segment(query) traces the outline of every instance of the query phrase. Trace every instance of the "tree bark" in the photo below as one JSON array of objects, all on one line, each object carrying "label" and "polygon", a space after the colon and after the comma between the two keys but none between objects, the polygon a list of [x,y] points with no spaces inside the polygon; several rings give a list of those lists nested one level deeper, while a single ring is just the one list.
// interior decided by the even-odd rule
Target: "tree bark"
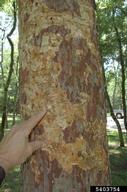
[{"label": "tree bark", "polygon": [[45,148],[35,153],[23,166],[23,192],[89,192],[91,185],[109,185],[109,168],[108,153],[106,135],[106,118],[104,96],[104,89],[101,64],[98,50],[95,18],[93,1],[89,0],[78,1],[72,0],[67,1],[59,0],[28,0],[26,1],[18,0],[19,10],[19,45],[20,77],[21,112],[24,120],[34,113],[41,110],[45,107],[50,108],[42,122],[36,128],[29,138],[32,140],[39,138],[43,140]]}]

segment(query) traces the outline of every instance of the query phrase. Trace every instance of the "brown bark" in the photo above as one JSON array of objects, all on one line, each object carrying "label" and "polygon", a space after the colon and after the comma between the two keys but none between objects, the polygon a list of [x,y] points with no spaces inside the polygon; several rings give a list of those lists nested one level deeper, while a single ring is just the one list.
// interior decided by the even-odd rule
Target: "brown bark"
[{"label": "brown bark", "polygon": [[24,1],[18,0],[19,6],[19,17],[20,55],[19,55],[21,67],[20,71],[21,105],[21,111],[23,118],[27,118],[35,112],[42,110],[44,106],[50,108],[43,120],[31,135],[30,139],[41,138],[44,142],[45,148],[37,152],[24,164],[23,173],[23,192],[88,192],[90,189],[90,185],[109,185],[109,172],[108,157],[106,137],[106,120],[104,100],[104,93],[102,71],[99,56],[97,42],[94,9],[92,0],[77,1],[73,0],[66,1],[60,0],[30,0]]}]

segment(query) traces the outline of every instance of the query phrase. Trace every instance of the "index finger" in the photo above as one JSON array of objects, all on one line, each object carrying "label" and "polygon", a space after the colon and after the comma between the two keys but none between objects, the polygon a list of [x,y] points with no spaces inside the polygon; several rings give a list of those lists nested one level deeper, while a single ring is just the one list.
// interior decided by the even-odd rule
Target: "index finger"
[{"label": "index finger", "polygon": [[43,112],[38,113],[27,120],[24,121],[21,125],[22,128],[25,129],[25,133],[28,135],[29,135],[33,128],[34,129],[36,127],[45,116],[47,113],[47,111]]}]

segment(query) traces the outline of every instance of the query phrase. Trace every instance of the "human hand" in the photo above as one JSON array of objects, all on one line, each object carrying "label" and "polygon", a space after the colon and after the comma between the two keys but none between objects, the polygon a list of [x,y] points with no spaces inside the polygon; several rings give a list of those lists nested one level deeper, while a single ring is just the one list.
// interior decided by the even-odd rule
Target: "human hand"
[{"label": "human hand", "polygon": [[0,144],[0,166],[2,166],[6,172],[11,168],[24,162],[33,152],[42,147],[43,144],[41,140],[37,141],[30,142],[29,143],[28,138],[32,130],[41,120],[44,116],[45,116],[46,112],[41,112],[30,118],[31,119],[26,120],[18,125],[14,125],[10,132],[5,136]]}]

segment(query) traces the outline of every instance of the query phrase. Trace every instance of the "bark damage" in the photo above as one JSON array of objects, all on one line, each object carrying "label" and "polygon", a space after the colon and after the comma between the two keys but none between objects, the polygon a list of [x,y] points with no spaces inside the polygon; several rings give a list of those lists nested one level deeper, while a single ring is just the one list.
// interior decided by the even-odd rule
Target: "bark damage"
[{"label": "bark damage", "polygon": [[64,0],[66,1],[60,0],[44,0],[45,3],[49,9],[52,9],[57,12],[67,12],[73,14],[71,15],[77,14],[75,15],[80,16],[80,8],[78,2],[75,0]]},{"label": "bark damage", "polygon": [[48,106],[50,109],[44,119],[31,135],[31,140],[38,138],[42,139],[44,143],[42,150],[33,155],[30,161],[25,166],[23,175],[24,177],[24,186],[23,190],[29,192],[61,192],[88,192],[90,185],[99,185],[108,184],[108,159],[106,141],[105,137],[106,133],[105,110],[103,92],[102,75],[96,40],[93,36],[93,30],[95,30],[94,15],[94,11],[90,1],[83,0],[73,1],[75,0],[64,1],[36,0],[32,1],[28,0],[24,2],[19,1],[20,31],[20,62],[22,65],[21,74],[22,78],[21,89],[21,111],[24,118],[31,116],[35,112],[39,111]]}]

